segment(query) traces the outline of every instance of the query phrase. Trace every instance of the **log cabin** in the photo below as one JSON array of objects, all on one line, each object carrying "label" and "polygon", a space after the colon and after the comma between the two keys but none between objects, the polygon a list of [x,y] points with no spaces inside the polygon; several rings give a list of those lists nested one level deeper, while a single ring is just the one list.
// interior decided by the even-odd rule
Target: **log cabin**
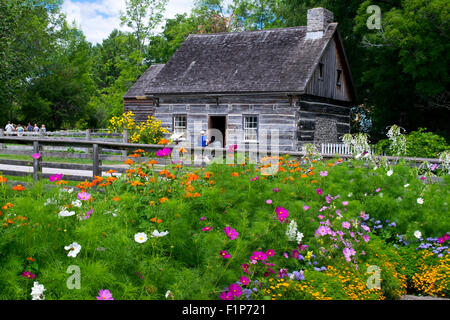
[{"label": "log cabin", "polygon": [[[323,8],[314,8],[307,11],[307,26],[212,34],[190,34],[166,64],[152,64],[124,96],[124,112],[133,111],[136,121],[144,121],[149,114],[161,120],[163,126],[195,144],[200,130],[220,133],[215,135],[222,145],[261,144],[275,141],[273,137],[277,138],[279,151],[299,151],[305,143],[337,143],[345,133],[350,132],[350,109],[355,103],[356,95],[348,63],[337,23],[333,21],[333,13]],[[269,132],[268,136],[262,136],[262,132]]]}]

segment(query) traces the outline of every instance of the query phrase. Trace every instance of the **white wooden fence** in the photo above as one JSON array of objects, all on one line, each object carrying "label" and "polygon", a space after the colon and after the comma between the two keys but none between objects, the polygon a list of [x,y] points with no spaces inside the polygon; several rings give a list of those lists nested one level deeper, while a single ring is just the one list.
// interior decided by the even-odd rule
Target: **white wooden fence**
[{"label": "white wooden fence", "polygon": [[[353,149],[351,146],[341,143],[322,143],[320,147],[320,153],[327,154],[336,154],[349,155],[353,154]],[[370,150],[367,150],[372,154],[374,154],[375,150],[374,151],[375,147],[374,146],[370,146]]]}]

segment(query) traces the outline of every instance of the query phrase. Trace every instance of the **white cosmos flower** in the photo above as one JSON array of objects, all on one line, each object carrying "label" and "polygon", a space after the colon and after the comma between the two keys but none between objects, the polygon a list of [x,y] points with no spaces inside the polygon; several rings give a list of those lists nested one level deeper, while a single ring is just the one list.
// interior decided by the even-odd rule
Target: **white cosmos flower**
[{"label": "white cosmos flower", "polygon": [[78,200],[72,201],[72,205],[76,207],[80,207],[82,206],[82,202],[81,201],[77,199]]},{"label": "white cosmos flower", "polygon": [[406,188],[411,184],[405,184],[404,187]]},{"label": "white cosmos flower", "polygon": [[168,290],[165,295],[166,300],[169,296],[172,296],[172,294],[170,290]]},{"label": "white cosmos flower", "polygon": [[424,202],[424,200],[423,199],[419,197],[417,200],[418,205],[419,204],[423,204]]},{"label": "white cosmos flower", "polygon": [[387,172],[387,176],[391,176],[393,174],[393,170],[391,169]]},{"label": "white cosmos flower", "polygon": [[75,212],[73,211],[69,211],[65,209],[62,210],[62,211],[57,214],[62,217],[66,217],[70,216],[75,215]]},{"label": "white cosmos flower", "polygon": [[44,203],[44,207],[45,206],[53,204],[56,204],[56,200],[52,198],[51,199],[50,198]]},{"label": "white cosmos flower", "polygon": [[31,292],[32,300],[43,300],[45,299],[45,295],[44,297],[43,293],[46,289],[45,290],[44,285],[40,284],[36,281],[35,282]]},{"label": "white cosmos flower", "polygon": [[169,233],[168,231],[160,232],[156,230],[154,230],[151,236],[152,237],[161,237],[165,236]]},{"label": "white cosmos flower", "polygon": [[414,233],[414,235],[417,239],[421,239],[422,235],[420,231],[418,230],[417,229]]},{"label": "white cosmos flower", "polygon": [[80,251],[81,249],[81,244],[80,246],[77,242],[73,242],[73,243],[69,245],[64,247],[65,250],[69,250],[69,252],[67,256],[75,258]]},{"label": "white cosmos flower", "polygon": [[142,232],[140,233],[135,234],[134,238],[136,242],[141,243],[142,243],[146,242],[148,238],[146,234]]}]

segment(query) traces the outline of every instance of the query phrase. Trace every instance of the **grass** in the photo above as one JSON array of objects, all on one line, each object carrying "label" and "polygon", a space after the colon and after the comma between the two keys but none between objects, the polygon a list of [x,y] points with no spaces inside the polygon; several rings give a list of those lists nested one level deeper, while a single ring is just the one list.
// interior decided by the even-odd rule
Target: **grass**
[{"label": "grass", "polygon": [[[440,173],[444,183],[429,183],[417,177],[430,177],[433,172],[420,172],[401,163],[392,167],[393,175],[387,175],[389,167],[364,167],[362,161],[312,161],[307,157],[300,160],[281,159],[279,172],[274,175],[263,175],[266,166],[212,164],[205,168],[189,168],[170,166],[160,173],[153,172],[152,167],[137,163],[131,164],[127,173],[116,180],[104,177],[82,185],[70,194],[63,187],[46,188],[47,181],[41,181],[22,191],[16,190],[5,184],[0,185],[0,223],[0,299],[32,299],[30,294],[34,281],[45,285],[45,299],[95,299],[101,289],[108,289],[115,299],[164,300],[169,291],[175,299],[219,299],[227,296],[236,299],[345,299],[396,299],[407,293],[423,294],[449,297],[450,272],[445,267],[450,261],[447,242],[439,243],[450,230],[450,217],[446,214],[450,201],[449,176]],[[81,275],[81,288],[76,290],[67,288],[67,268],[78,265]],[[381,272],[381,287],[368,286],[368,266],[377,266]],[[76,257],[70,257],[64,247],[76,242],[82,247]],[[77,205],[77,194],[83,190],[91,197]],[[75,214],[64,217],[59,215],[63,208]],[[25,270],[35,275],[35,279],[23,277]],[[148,239],[140,241],[136,236],[144,232]],[[228,226],[237,235],[233,237],[225,231]],[[230,294],[237,284],[241,293]],[[422,240],[417,239],[416,230],[421,232]],[[225,251],[231,256],[224,259]],[[428,249],[418,247],[428,244]]]}]

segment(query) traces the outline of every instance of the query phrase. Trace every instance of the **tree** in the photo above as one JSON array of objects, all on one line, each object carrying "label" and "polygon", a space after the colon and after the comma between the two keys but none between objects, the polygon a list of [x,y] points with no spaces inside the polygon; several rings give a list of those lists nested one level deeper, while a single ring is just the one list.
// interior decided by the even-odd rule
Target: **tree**
[{"label": "tree", "polygon": [[120,12],[121,25],[125,24],[132,29],[137,40],[137,49],[141,55],[145,42],[150,35],[152,30],[161,22],[167,1],[168,0],[126,0],[126,12]]}]

